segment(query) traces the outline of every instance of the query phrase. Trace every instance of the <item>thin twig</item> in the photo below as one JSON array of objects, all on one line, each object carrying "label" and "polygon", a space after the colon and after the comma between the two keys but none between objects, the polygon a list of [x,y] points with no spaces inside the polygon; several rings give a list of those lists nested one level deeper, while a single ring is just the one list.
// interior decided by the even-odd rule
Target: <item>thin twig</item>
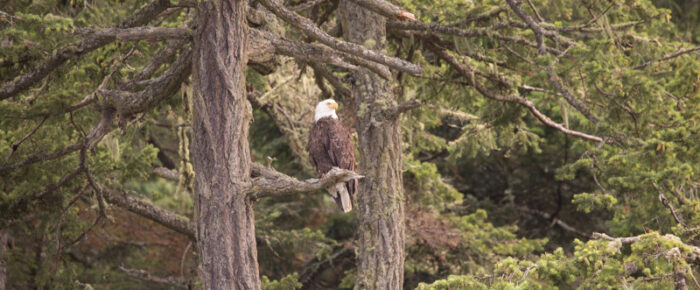
[{"label": "thin twig", "polygon": [[34,127],[34,129],[27,134],[22,138],[11,145],[12,150],[8,156],[3,164],[4,167],[7,163],[8,163],[10,159],[17,150],[19,146],[36,132],[44,123],[49,117],[49,115],[45,115],[43,119]]},{"label": "thin twig", "polygon": [[656,62],[664,61],[678,57],[682,55],[692,53],[698,51],[700,51],[700,46],[694,48],[678,51],[665,56],[658,59],[651,60],[635,66],[630,68],[633,69],[638,70],[646,67]]},{"label": "thin twig", "polygon": [[544,22],[544,20],[543,19],[534,5],[531,1],[532,0],[527,0],[527,2],[530,7],[533,11],[536,17],[539,22]]},{"label": "thin twig", "polygon": [[670,203],[661,190],[658,185],[654,182],[653,185],[659,193],[658,197],[660,202],[667,208],[668,208],[672,215],[675,221],[683,227],[687,227],[685,223],[683,221],[680,215]]}]

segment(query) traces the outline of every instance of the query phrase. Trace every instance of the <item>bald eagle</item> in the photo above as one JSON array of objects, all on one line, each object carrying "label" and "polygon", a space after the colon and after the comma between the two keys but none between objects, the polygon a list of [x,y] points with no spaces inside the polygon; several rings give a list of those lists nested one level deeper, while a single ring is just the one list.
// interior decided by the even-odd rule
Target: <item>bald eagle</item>
[{"label": "bald eagle", "polygon": [[[315,111],[315,122],[309,134],[309,141],[307,146],[307,150],[318,174],[323,176],[334,167],[354,171],[355,169],[355,158],[354,147],[349,130],[344,127],[338,119],[336,112],[338,105],[333,99],[327,99],[317,104]],[[355,179],[348,182],[338,184],[328,189],[336,203],[344,213],[352,210],[352,202],[358,186],[358,181]]]}]

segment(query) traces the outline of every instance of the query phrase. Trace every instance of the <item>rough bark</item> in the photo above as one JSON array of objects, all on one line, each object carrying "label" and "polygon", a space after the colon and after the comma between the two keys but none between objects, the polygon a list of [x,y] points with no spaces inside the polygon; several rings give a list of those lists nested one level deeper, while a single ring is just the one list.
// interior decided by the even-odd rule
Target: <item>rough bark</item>
[{"label": "rough bark", "polygon": [[246,48],[248,29],[246,21],[246,2],[242,0],[215,0],[198,3],[198,23],[194,38],[193,74],[194,82],[194,101],[192,157],[195,174],[195,211],[197,244],[200,262],[200,275],[204,289],[260,289],[252,202],[245,195],[245,184],[250,183],[250,155],[248,141],[249,124],[252,119],[252,110],[246,99],[245,84]]},{"label": "rough bark", "polygon": [[[360,289],[403,289],[405,228],[404,221],[404,196],[401,167],[401,146],[399,118],[386,118],[384,111],[396,105],[396,100],[390,89],[389,82],[364,67],[353,73],[352,92],[360,106],[356,113],[356,122],[359,141],[360,171],[365,177],[360,183],[357,201],[359,226],[358,233],[359,245],[356,287]],[[349,41],[360,44],[380,53],[385,48],[385,18],[361,7],[351,1],[341,1],[340,8],[344,37]]]}]

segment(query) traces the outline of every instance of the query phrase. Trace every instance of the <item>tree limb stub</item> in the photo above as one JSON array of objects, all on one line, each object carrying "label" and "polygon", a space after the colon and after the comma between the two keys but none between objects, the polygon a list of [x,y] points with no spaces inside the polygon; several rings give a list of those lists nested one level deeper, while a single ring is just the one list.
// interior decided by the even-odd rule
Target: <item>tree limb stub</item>
[{"label": "tree limb stub", "polygon": [[248,196],[254,199],[272,196],[279,196],[303,193],[312,192],[324,189],[341,182],[346,182],[355,179],[363,178],[364,176],[356,174],[355,172],[334,167],[323,178],[304,181],[300,181],[294,178],[279,172],[273,169],[259,164],[253,163],[251,167],[252,173],[257,176],[253,180],[248,189]]},{"label": "tree limb stub", "polygon": [[[20,76],[11,81],[4,83],[0,89],[0,101],[14,96],[41,80],[54,70],[70,59],[75,58],[108,44],[115,40],[115,37],[104,37],[96,36],[85,39],[79,43],[62,48],[57,51],[48,59],[26,74]],[[141,9],[128,19],[122,22],[118,27],[121,28],[127,28],[139,26],[146,24],[155,16],[170,6],[169,0],[155,0]]]},{"label": "tree limb stub", "polygon": [[414,75],[419,75],[423,69],[419,66],[401,59],[387,56],[356,44],[339,40],[329,35],[324,31],[315,25],[312,21],[289,10],[275,0],[259,0],[260,3],[275,14],[293,26],[299,29],[309,36],[330,47],[352,55],[383,64],[395,69]]}]

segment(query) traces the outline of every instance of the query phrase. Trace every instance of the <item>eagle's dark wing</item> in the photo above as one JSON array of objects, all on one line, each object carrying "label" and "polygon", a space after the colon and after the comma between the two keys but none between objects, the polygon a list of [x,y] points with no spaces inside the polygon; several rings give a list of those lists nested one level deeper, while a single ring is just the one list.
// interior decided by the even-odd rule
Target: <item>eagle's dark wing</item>
[{"label": "eagle's dark wing", "polygon": [[[340,121],[334,119],[333,126],[328,132],[329,144],[330,142],[329,154],[335,166],[340,167],[338,168],[355,171],[356,163],[354,145],[349,130],[344,127]],[[354,199],[354,195],[356,191],[358,183],[357,178],[347,183],[347,188],[351,198]]]},{"label": "eagle's dark wing", "polygon": [[328,153],[334,165],[342,169],[353,170],[355,169],[355,155],[353,143],[349,131],[338,121],[335,119],[328,131],[329,149]]},{"label": "eagle's dark wing", "polygon": [[309,133],[307,148],[312,164],[316,167],[317,173],[320,175],[324,174],[331,170],[333,166],[337,166],[332,159],[329,153],[330,144],[328,134],[331,124],[326,120],[322,119],[314,123],[314,125]]}]

